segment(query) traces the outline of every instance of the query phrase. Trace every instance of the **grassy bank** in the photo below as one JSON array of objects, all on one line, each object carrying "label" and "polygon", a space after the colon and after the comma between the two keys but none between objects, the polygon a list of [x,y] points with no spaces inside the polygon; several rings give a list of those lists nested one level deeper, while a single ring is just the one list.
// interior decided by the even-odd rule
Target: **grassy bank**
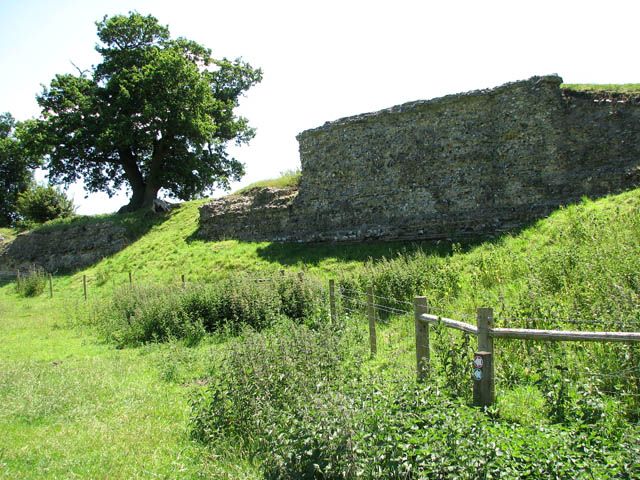
[{"label": "grassy bank", "polygon": [[[156,476],[168,478],[312,478],[321,471],[326,478],[355,477],[359,472],[366,478],[403,478],[415,471],[428,478],[609,478],[631,478],[638,473],[640,353],[636,347],[501,342],[497,348],[498,406],[487,414],[469,408],[469,357],[474,339],[435,328],[432,335],[433,374],[425,388],[413,384],[415,356],[410,302],[414,295],[427,295],[433,311],[473,323],[476,307],[492,306],[499,325],[550,328],[630,330],[640,326],[640,190],[564,208],[520,233],[465,246],[449,243],[310,245],[203,241],[196,238],[198,202],[190,202],[151,222],[127,220],[143,227],[125,249],[85,270],[53,278],[54,298],[48,298],[48,289],[35,298],[21,298],[10,283],[0,288],[0,476],[8,478],[146,478]],[[361,293],[372,286],[379,306],[378,356],[369,359]],[[326,329],[326,283],[333,277],[339,286],[340,323]],[[300,269],[305,271],[305,281],[319,285],[318,293],[304,300],[314,308],[293,316]],[[485,437],[491,446],[469,453],[476,435]],[[89,301],[83,300],[82,277],[88,277]],[[194,338],[189,327],[204,327]],[[128,288],[130,270],[135,288]]]},{"label": "grassy bank", "polygon": [[593,92],[606,92],[617,93],[636,94],[640,94],[640,84],[634,83],[630,84],[563,84],[560,86],[571,90]]}]

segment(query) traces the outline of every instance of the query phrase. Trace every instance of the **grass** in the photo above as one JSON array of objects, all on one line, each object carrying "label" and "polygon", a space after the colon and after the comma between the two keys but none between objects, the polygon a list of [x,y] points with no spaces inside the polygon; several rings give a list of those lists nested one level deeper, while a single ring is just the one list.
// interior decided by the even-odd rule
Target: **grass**
[{"label": "grass", "polygon": [[[251,478],[253,468],[236,454],[233,464],[213,459],[207,450],[190,440],[187,431],[189,385],[199,373],[191,368],[189,373],[179,378],[184,384],[175,382],[176,375],[167,375],[183,347],[178,344],[152,346],[141,349],[117,350],[98,341],[90,329],[72,324],[68,316],[71,311],[81,319],[87,312],[87,306],[82,302],[56,298],[22,299],[11,292],[11,285],[0,289],[2,298],[0,331],[3,339],[0,346],[0,478],[198,478],[202,475],[218,478]],[[197,358],[208,358],[215,345],[208,344],[190,351],[191,367]]]},{"label": "grass", "polygon": [[0,228],[0,236],[2,236],[5,240],[11,240],[16,237],[16,232],[14,229],[10,228],[6,228],[2,227],[4,228]]},{"label": "grass", "polygon": [[[316,245],[280,244],[265,242],[242,242],[234,240],[211,242],[197,238],[198,220],[198,208],[204,201],[200,200],[185,203],[153,222],[147,223],[147,232],[121,251],[80,272],[54,278],[55,288],[82,296],[82,276],[87,275],[89,295],[98,297],[110,294],[116,287],[128,284],[128,272],[132,272],[133,280],[135,284],[180,284],[182,274],[190,282],[210,282],[233,275],[240,271],[259,277],[275,273],[282,269],[305,272],[322,278],[358,269],[368,259],[388,258],[421,249],[441,255],[451,251],[451,244],[443,242],[436,244],[424,242],[409,243],[395,242],[375,242],[364,244],[320,244]],[[109,221],[113,217],[101,216],[97,221]],[[89,216],[77,220],[85,223],[91,221]]]},{"label": "grass", "polygon": [[606,92],[632,94],[640,94],[640,83],[630,83],[628,84],[562,84],[560,88],[564,88],[577,91],[598,92]]},{"label": "grass", "polygon": [[244,194],[256,188],[262,188],[267,187],[278,188],[297,187],[300,181],[301,176],[301,172],[298,168],[294,170],[290,170],[283,172],[280,176],[276,178],[263,180],[255,182],[236,191],[234,194]]},{"label": "grass", "polygon": [[[189,348],[177,340],[121,350],[101,341],[88,321],[95,303],[110,297],[127,282],[130,270],[135,284],[179,285],[183,273],[189,282],[213,282],[243,273],[259,278],[282,270],[303,271],[325,282],[329,277],[359,290],[372,285],[377,295],[395,298],[393,306],[404,309],[414,294],[427,294],[434,310],[468,321],[477,306],[494,306],[498,323],[510,325],[510,318],[602,318],[618,328],[620,321],[639,322],[640,189],[626,193],[565,208],[521,232],[490,241],[461,246],[444,243],[376,243],[341,245],[293,245],[235,241],[209,242],[196,238],[199,201],[185,203],[162,217],[113,216],[87,217],[55,223],[44,228],[62,228],[76,222],[120,221],[131,233],[131,245],[83,271],[54,277],[54,298],[48,298],[48,290],[34,298],[19,298],[12,283],[0,288],[0,478],[153,478],[261,478],[261,456],[249,456],[242,447],[217,442],[214,450],[189,438],[190,398],[202,392],[207,378],[216,379],[215,362],[237,341],[222,334],[208,335],[198,346]],[[553,425],[559,418],[550,416],[550,405],[572,407],[581,397],[562,397],[562,377],[583,381],[585,372],[555,374],[558,365],[581,366],[591,352],[604,360],[595,373],[609,373],[632,367],[639,352],[630,348],[590,350],[581,346],[545,346],[501,342],[498,361],[498,411],[507,433],[523,426]],[[379,323],[378,357],[361,361],[364,374],[388,381],[412,378],[414,357],[411,315],[387,318]],[[468,391],[467,352],[463,335],[445,336],[434,330],[433,361],[442,377],[455,379],[440,386],[446,392]],[[573,429],[576,416],[596,411],[610,421],[611,429],[633,435],[638,423],[622,416],[633,413],[633,406],[607,397],[601,406],[579,405],[580,410],[567,410],[564,421]],[[359,323],[360,334],[348,338],[351,353],[361,352],[366,336],[365,323]],[[557,442],[570,443],[561,427],[543,435],[559,435]],[[88,278],[89,302],[82,298],[82,275]],[[593,384],[599,388],[630,388],[628,384]],[[476,415],[460,409],[463,418]],[[530,432],[521,438],[537,439]],[[545,367],[536,372],[536,361]]]}]

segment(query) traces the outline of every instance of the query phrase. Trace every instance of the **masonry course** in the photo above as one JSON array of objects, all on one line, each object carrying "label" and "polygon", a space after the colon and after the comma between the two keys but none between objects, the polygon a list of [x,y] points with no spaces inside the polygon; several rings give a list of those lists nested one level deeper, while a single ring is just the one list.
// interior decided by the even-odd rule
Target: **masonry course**
[{"label": "masonry course", "polygon": [[237,238],[243,240],[305,241],[329,241],[457,238],[498,233],[522,226],[546,215],[559,206],[577,202],[584,196],[597,197],[626,190],[640,184],[640,97],[631,95],[577,92],[560,88],[562,78],[552,75],[506,84],[500,87],[408,103],[380,111],[336,120],[298,135],[302,173],[298,191],[254,190],[243,199],[231,195],[201,207],[200,235],[206,239]]}]

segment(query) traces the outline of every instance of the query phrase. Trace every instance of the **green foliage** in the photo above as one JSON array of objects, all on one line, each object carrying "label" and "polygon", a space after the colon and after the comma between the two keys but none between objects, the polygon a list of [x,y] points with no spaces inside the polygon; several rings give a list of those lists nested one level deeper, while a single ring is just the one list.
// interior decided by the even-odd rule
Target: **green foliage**
[{"label": "green foliage", "polygon": [[234,114],[242,93],[261,80],[261,71],[240,60],[213,59],[209,49],[193,41],[182,38],[172,39],[166,26],[160,25],[155,17],[133,13],[105,18],[96,24],[100,43],[95,48],[102,57],[101,63],[78,75],[58,74],[37,98],[44,117],[31,128],[33,151],[46,156],[51,181],[68,184],[82,177],[88,191],[104,191],[111,194],[126,183],[132,191],[130,210],[150,205],[161,188],[172,196],[185,200],[196,197],[217,186],[227,188],[230,180],[238,180],[243,173],[243,165],[226,153],[227,142],[247,143],[255,134],[245,119]]},{"label": "green foliage", "polygon": [[31,186],[33,181],[33,170],[39,163],[28,151],[24,145],[24,124],[16,123],[13,117],[8,113],[2,113],[0,117],[0,226],[5,227],[12,225],[19,217],[16,205],[19,194]]},{"label": "green foliage", "polygon": [[16,207],[19,214],[23,219],[29,222],[42,223],[59,218],[66,218],[73,215],[75,208],[72,200],[67,197],[64,193],[51,186],[46,186],[38,185],[22,192],[18,195]]},{"label": "green foliage", "polygon": [[25,273],[20,274],[17,279],[15,284],[16,292],[23,297],[35,297],[40,295],[43,293],[46,286],[47,278],[46,273],[40,269],[34,268]]},{"label": "green foliage", "polygon": [[[69,289],[58,288],[57,276],[54,280],[54,297],[24,298],[15,294],[13,285],[0,286],[0,456],[0,478],[24,479],[87,478],[172,478],[257,479],[256,468],[243,459],[243,454],[229,446],[212,457],[207,448],[189,440],[185,432],[188,418],[188,385],[201,375],[199,365],[208,362],[216,347],[205,343],[197,349],[171,343],[133,349],[117,349],[98,340],[90,329],[69,326],[69,316],[85,316],[87,301],[69,294]],[[177,364],[175,375],[165,372],[173,358]]]},{"label": "green foliage", "polygon": [[303,282],[288,276],[276,276],[260,283],[253,278],[240,276],[213,284],[194,285],[186,288],[174,287],[140,287],[120,289],[96,311],[95,322],[104,337],[119,346],[137,345],[142,343],[164,341],[172,339],[183,339],[192,344],[198,343],[207,332],[227,331],[235,334],[245,327],[263,329],[284,316],[300,322],[317,323],[326,315],[320,286],[313,282]]},{"label": "green foliage", "polygon": [[326,302],[326,293],[321,285],[316,278],[300,278],[294,275],[287,274],[280,278],[276,276],[274,283],[280,299],[282,313],[289,318],[300,321],[321,318],[325,312]]},{"label": "green foliage", "polygon": [[0,235],[4,240],[5,241],[9,241],[14,239],[17,232],[12,228],[6,228],[0,227]]},{"label": "green foliage", "polygon": [[607,422],[596,420],[584,428],[579,424],[568,427],[539,425],[527,426],[501,421],[450,399],[435,388],[377,379],[363,373],[360,360],[366,357],[366,349],[354,350],[346,339],[358,331],[348,324],[315,330],[286,322],[264,333],[251,332],[236,342],[213,364],[207,386],[197,391],[193,398],[192,430],[195,437],[214,446],[226,442],[237,442],[261,459],[266,478],[291,479],[338,478],[459,478],[463,479],[492,478],[526,479],[549,478],[623,478],[640,468],[638,461],[640,430],[636,427],[612,430]]},{"label": "green foliage", "polygon": [[281,434],[279,423],[321,404],[320,398],[339,386],[349,374],[357,372],[357,352],[348,348],[349,340],[353,338],[353,332],[346,329],[344,325],[323,325],[314,329],[288,320],[277,323],[270,329],[261,333],[249,331],[231,344],[225,353],[211,368],[209,383],[194,399],[193,434],[201,440],[217,442],[229,436],[246,444],[251,448],[271,448]]}]

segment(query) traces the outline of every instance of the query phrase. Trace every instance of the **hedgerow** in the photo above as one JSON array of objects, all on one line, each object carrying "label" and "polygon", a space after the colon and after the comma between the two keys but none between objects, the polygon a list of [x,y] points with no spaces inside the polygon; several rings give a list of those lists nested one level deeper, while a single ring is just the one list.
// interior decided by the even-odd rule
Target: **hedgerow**
[{"label": "hedgerow", "polygon": [[189,285],[184,288],[161,286],[143,286],[122,288],[114,292],[111,298],[96,308],[94,321],[103,337],[121,347],[183,338],[189,343],[196,343],[207,333],[222,330],[236,333],[246,326],[256,329],[263,329],[281,318],[289,318],[298,322],[317,323],[327,318],[325,294],[320,284],[312,279],[301,280],[296,277],[287,275],[283,276],[277,275],[259,282],[253,278],[240,276],[209,284]]}]

